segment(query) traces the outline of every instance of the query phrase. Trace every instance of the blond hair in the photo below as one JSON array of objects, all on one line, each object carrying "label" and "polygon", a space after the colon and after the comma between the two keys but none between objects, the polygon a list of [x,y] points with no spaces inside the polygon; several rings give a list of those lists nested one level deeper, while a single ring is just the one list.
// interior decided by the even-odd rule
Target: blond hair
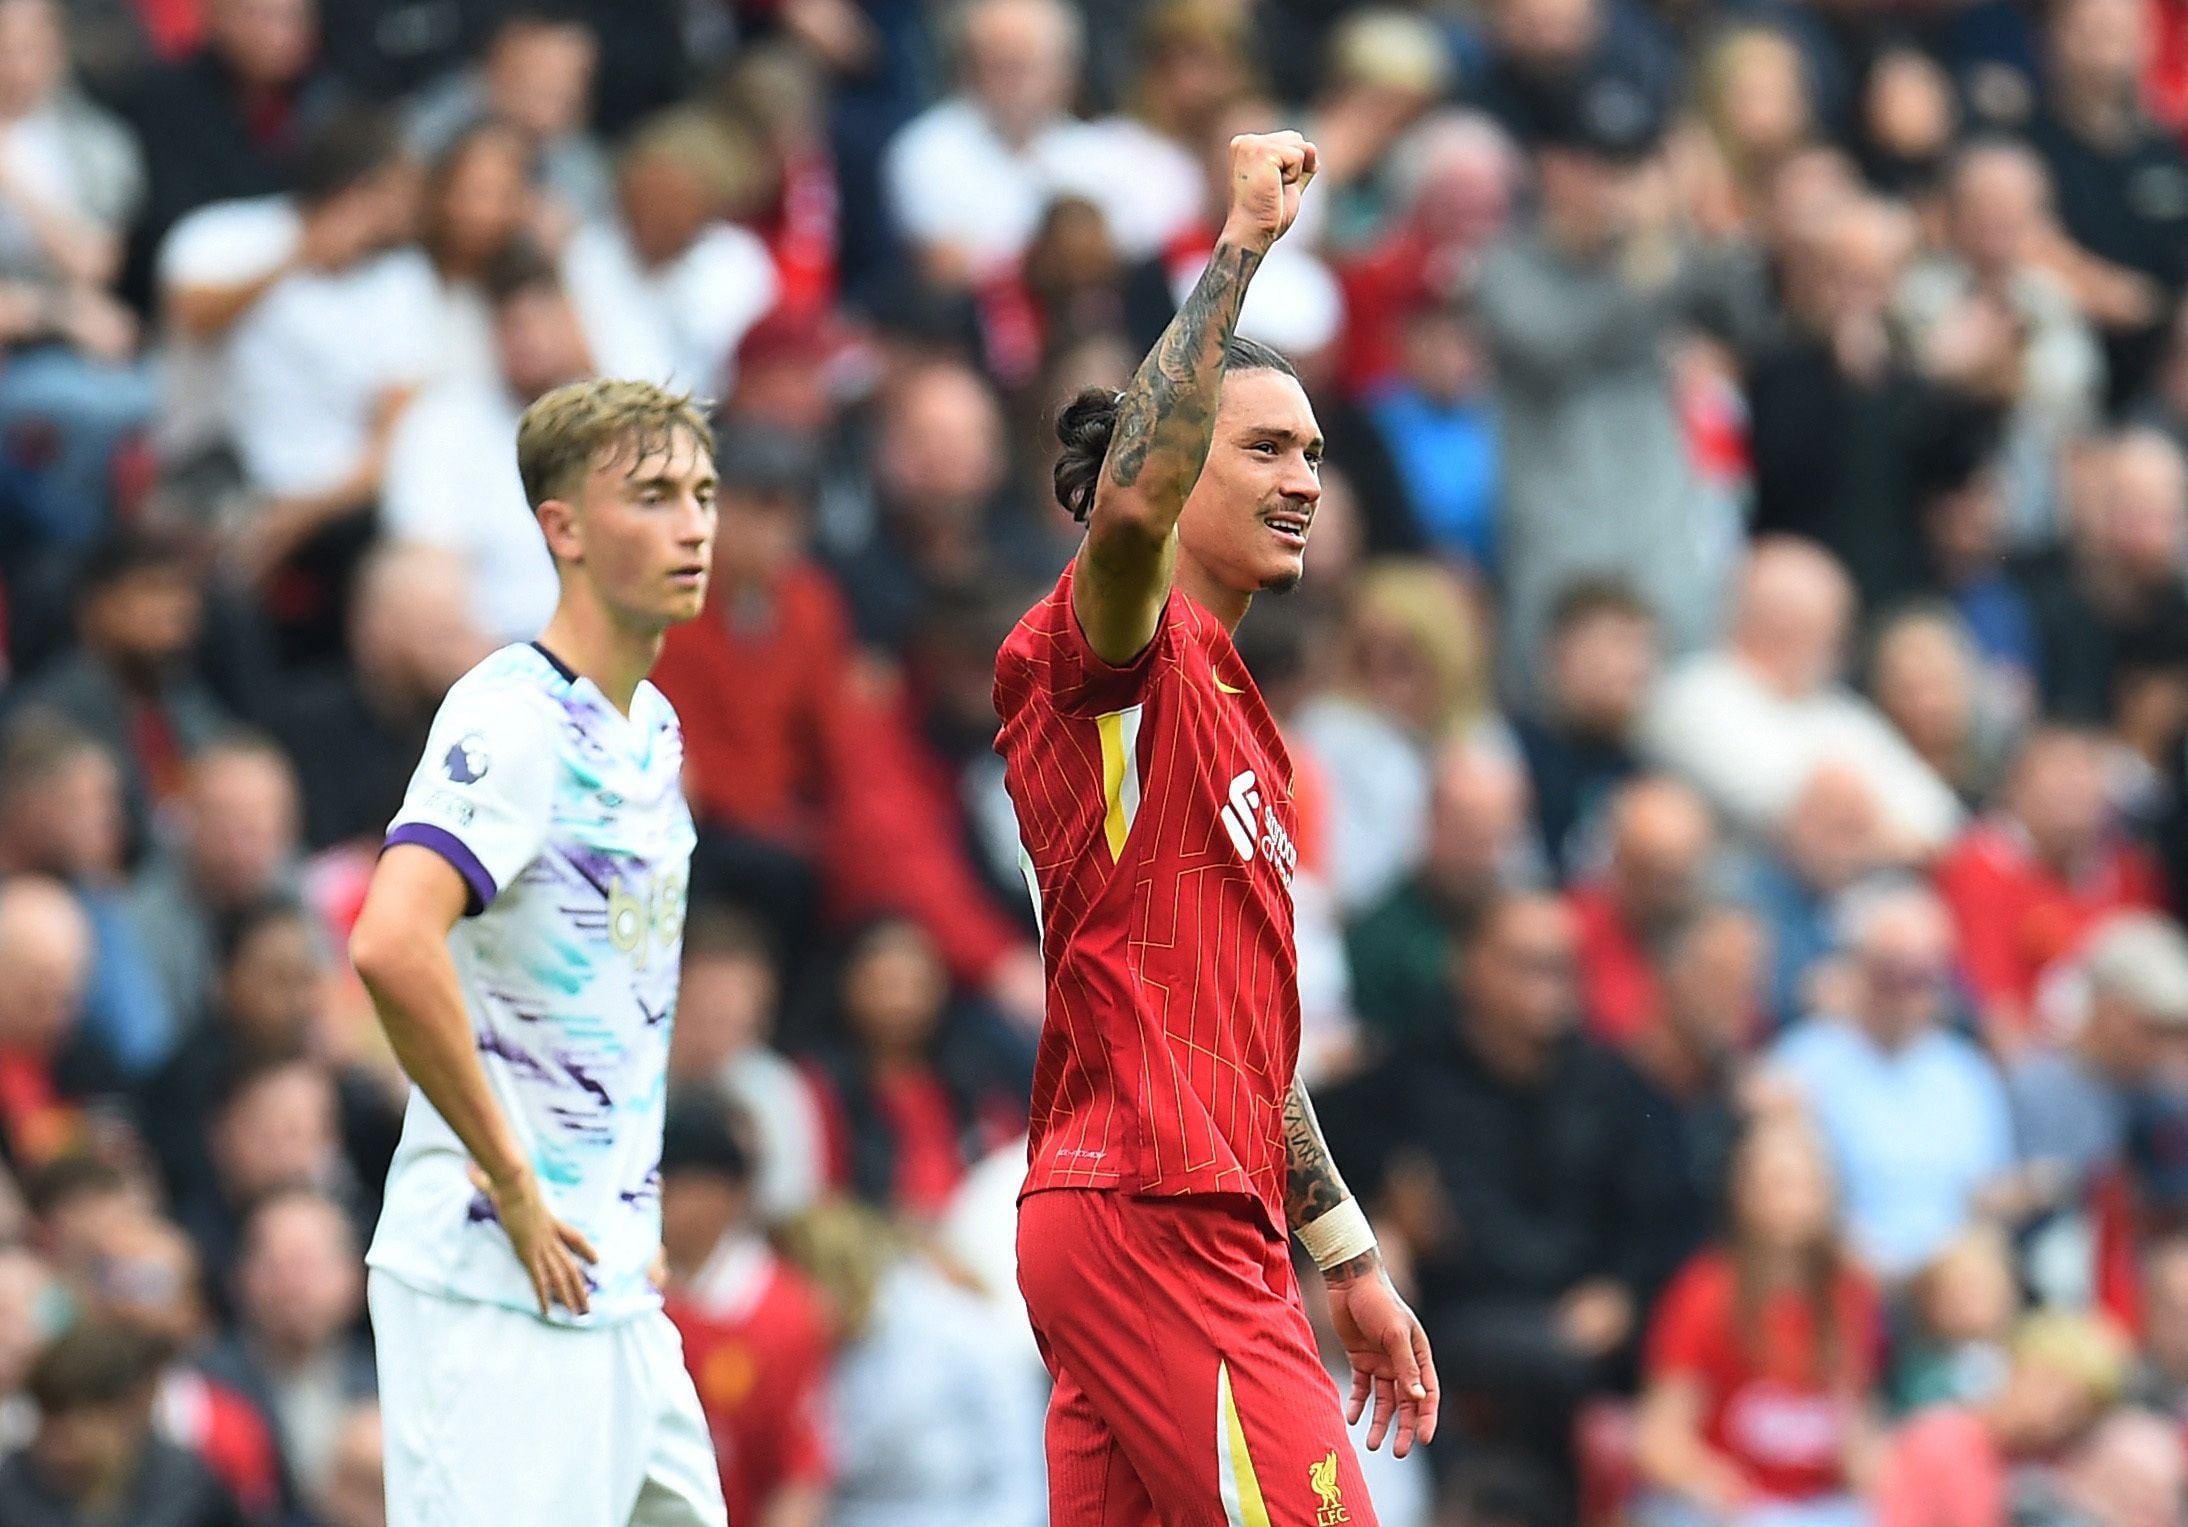
[{"label": "blond hair", "polygon": [[689,435],[710,457],[715,449],[714,432],[700,406],[687,394],[673,392],[650,382],[616,379],[590,379],[558,387],[535,400],[519,419],[516,448],[519,473],[528,504],[535,510],[549,499],[571,497],[592,470],[626,452],[639,459],[670,449],[679,430]]}]

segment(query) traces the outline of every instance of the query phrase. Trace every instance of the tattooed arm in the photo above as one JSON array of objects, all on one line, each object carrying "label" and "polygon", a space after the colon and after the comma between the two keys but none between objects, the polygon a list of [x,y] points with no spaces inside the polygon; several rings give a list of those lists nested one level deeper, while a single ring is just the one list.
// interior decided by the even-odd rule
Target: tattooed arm
[{"label": "tattooed arm", "polygon": [[[1376,1449],[1394,1426],[1393,1452],[1403,1458],[1415,1442],[1431,1441],[1436,1429],[1440,1389],[1429,1344],[1421,1323],[1390,1283],[1379,1251],[1370,1240],[1366,1248],[1322,1269],[1332,1322],[1354,1374],[1345,1419],[1354,1424],[1373,1405],[1366,1446]],[[1351,1196],[1333,1162],[1303,1081],[1295,1077],[1283,1113],[1287,1166],[1284,1211],[1294,1233],[1348,1204]]]},{"label": "tattooed arm", "polygon": [[1246,289],[1261,259],[1297,214],[1299,194],[1314,172],[1315,149],[1295,132],[1237,137],[1232,144],[1232,204],[1220,239],[1201,277],[1122,395],[1074,584],[1074,610],[1095,652],[1119,665],[1137,656],[1153,636],[1171,586],[1176,554],[1175,525],[1209,452],[1220,389],[1224,349],[1234,330]]}]

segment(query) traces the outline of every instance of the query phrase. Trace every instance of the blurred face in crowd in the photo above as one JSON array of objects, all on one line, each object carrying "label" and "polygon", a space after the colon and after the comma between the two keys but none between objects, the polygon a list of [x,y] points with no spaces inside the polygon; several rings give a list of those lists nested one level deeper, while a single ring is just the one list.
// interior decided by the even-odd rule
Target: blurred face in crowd
[{"label": "blurred face in crowd", "polygon": [[1404,328],[1402,347],[1404,371],[1410,384],[1430,402],[1449,407],[1476,396],[1484,381],[1485,362],[1478,334],[1466,317],[1445,307],[1431,306],[1414,310]]},{"label": "blurred face in crowd", "polygon": [[478,630],[470,614],[471,596],[467,574],[458,556],[441,548],[412,546],[379,551],[362,572],[353,602],[349,645],[367,692],[379,705],[402,712],[428,711],[438,705],[449,687],[492,649],[492,642]]},{"label": "blurred face in crowd", "polygon": [[1955,249],[1981,277],[1999,280],[2028,261],[2049,215],[2049,181],[2042,163],[2026,148],[2000,144],[1971,150],[1956,167],[1951,183],[1950,232]]},{"label": "blurred face in crowd", "polygon": [[495,119],[511,124],[542,144],[582,128],[589,121],[598,47],[592,32],[585,25],[526,18],[503,26],[486,58],[486,88]]},{"label": "blurred face in crowd", "polygon": [[2037,732],[2026,744],[2006,790],[2009,809],[2027,833],[2039,858],[2066,874],[2076,874],[2103,840],[2109,817],[2104,744],[2095,734],[2066,729]]},{"label": "blurred face in crowd", "polygon": [[1897,1048],[1941,1020],[1953,953],[1952,927],[1943,906],[1927,892],[1910,889],[1890,893],[1868,912],[1864,926],[1857,932],[1853,951],[1858,990],[1858,1015],[1865,1030],[1881,1045]]},{"label": "blurred face in crowd", "polygon": [[1813,126],[1806,70],[1797,46],[1783,34],[1768,28],[1753,28],[1728,39],[1715,61],[1717,81],[1714,117],[1721,133],[1739,160],[1770,164],[1808,138]]},{"label": "blurred face in crowd", "polygon": [[1788,277],[1799,287],[1804,266],[1815,261],[1818,237],[1837,213],[1858,199],[1863,185],[1851,160],[1839,149],[1814,145],[1788,155],[1770,172],[1762,209],[1762,235],[1779,260],[1788,264]]},{"label": "blurred face in crowd", "polygon": [[212,1142],[223,1189],[230,1203],[244,1204],[277,1187],[323,1185],[333,1178],[339,1157],[334,1090],[324,1071],[310,1062],[296,1061],[263,1072],[235,1096],[214,1123]]},{"label": "blurred face in crowd", "polygon": [[0,982],[0,1051],[49,1057],[62,1046],[78,1020],[94,951],[89,923],[72,895],[55,881],[20,876],[0,886],[0,970],[7,974]]},{"label": "blurred face in crowd", "polygon": [[1656,623],[1638,612],[1606,607],[1585,615],[1556,635],[1549,654],[1551,689],[1557,714],[1567,725],[1588,736],[1611,740],[1625,739],[1637,723],[1656,678],[1660,656]]},{"label": "blurred face in crowd", "polygon": [[1514,760],[1488,748],[1454,744],[1440,753],[1432,784],[1428,840],[1423,871],[1447,906],[1463,909],[1482,904],[1500,887],[1516,858],[1528,825],[1529,791],[1525,774]]},{"label": "blurred face in crowd", "polygon": [[1716,845],[1714,826],[1707,807],[1689,787],[1667,777],[1628,784],[1613,805],[1613,839],[1608,878],[1613,898],[1630,926],[1646,931],[1663,928],[1695,907],[1704,888],[1704,877]]},{"label": "blurred face in crowd", "polygon": [[311,64],[318,42],[316,6],[309,0],[210,0],[207,15],[208,41],[247,86],[265,89],[287,86],[300,78]]},{"label": "blurred face in crowd", "polygon": [[196,642],[202,625],[204,600],[198,582],[186,566],[176,565],[141,567],[83,598],[78,618],[85,642],[132,684],[151,684],[189,653]]},{"label": "blurred face in crowd", "polygon": [[134,1329],[179,1348],[187,1347],[200,1332],[206,1316],[200,1299],[198,1255],[188,1237],[174,1225],[146,1211],[113,1220],[92,1258],[89,1298],[95,1308]]},{"label": "blurred face in crowd", "polygon": [[589,375],[593,368],[588,342],[576,311],[565,290],[555,282],[539,282],[504,296],[495,307],[495,342],[502,373],[512,393],[524,404],[535,400],[556,387]]},{"label": "blurred face in crowd", "polygon": [[1225,26],[1217,6],[1208,6],[1209,25],[1181,29],[1147,59],[1140,79],[1149,119],[1167,132],[1187,141],[1198,139],[1227,104],[1245,92],[1249,82],[1248,64],[1237,32]]},{"label": "blurred face in crowd", "polygon": [[958,536],[976,527],[1007,478],[1008,459],[1003,417],[995,396],[978,374],[955,362],[935,362],[911,370],[886,398],[875,467],[882,495],[889,509],[917,527]]},{"label": "blurred face in crowd", "polygon": [[1023,141],[1066,109],[1075,90],[1078,48],[1069,11],[1053,0],[981,0],[964,17],[964,73],[966,87],[998,132],[1008,140]]},{"label": "blurred face in crowd", "polygon": [[2108,99],[2122,105],[2136,98],[2149,49],[2147,10],[2136,0],[2066,0],[2052,11],[2050,58],[2055,88],[2074,100]]},{"label": "blurred face in crowd", "polygon": [[625,223],[641,262],[648,267],[659,267],[679,257],[724,210],[722,194],[703,168],[664,148],[629,157],[618,175],[618,196]]},{"label": "blurred face in crowd", "polygon": [[1915,615],[1892,624],[1878,640],[1871,688],[1879,708],[1921,756],[1935,763],[1957,763],[1974,722],[1976,676],[1970,647],[1955,625],[1943,619]]},{"label": "blurred face in crowd", "polygon": [[670,1263],[679,1268],[696,1268],[702,1265],[727,1232],[748,1220],[752,1197],[749,1185],[719,1170],[688,1167],[664,1172],[661,1184],[662,1245]]},{"label": "blurred face in crowd", "polygon": [[1770,686],[1786,697],[1804,697],[1838,680],[1853,612],[1853,590],[1843,573],[1827,554],[1807,543],[1782,539],[1760,543],[1751,554],[1743,578],[1730,639],[1738,652]]},{"label": "blurred face in crowd", "polygon": [[56,0],[0,0],[0,121],[22,116],[43,103],[65,78],[68,61],[66,39]]},{"label": "blurred face in crowd", "polygon": [[107,880],[120,872],[127,831],[120,770],[102,746],[88,744],[55,761],[41,776],[11,786],[3,820],[7,839],[26,866],[71,879]]},{"label": "blurred face in crowd", "polygon": [[2043,1351],[2017,1351],[2002,1392],[1989,1407],[1993,1431],[2010,1456],[2039,1457],[2052,1453],[2087,1432],[2106,1407],[2106,1396],[2094,1388],[2081,1363]]},{"label": "blurred face in crowd", "polygon": [[773,592],[798,564],[805,550],[805,510],[796,493],[728,486],[720,499],[720,522],[713,565],[713,578],[727,591]]},{"label": "blurred face in crowd", "polygon": [[1258,369],[1230,373],[1223,379],[1209,454],[1179,519],[1180,548],[1217,587],[1239,594],[1290,590],[1303,578],[1307,538],[1323,491],[1319,480],[1324,442],[1306,394],[1298,379],[1274,370]]},{"label": "blurred face in crowd", "polygon": [[294,1362],[321,1352],[356,1320],[363,1308],[361,1266],[354,1234],[343,1212],[327,1199],[295,1195],[270,1202],[252,1217],[240,1254],[238,1284],[242,1313],[255,1334],[280,1360]]},{"label": "blurred face in crowd", "polygon": [[1930,497],[1923,510],[1924,531],[1936,561],[1948,577],[1972,576],[1990,568],[1998,557],[2003,516],[2002,485],[1997,471],[1986,466],[1960,487]]},{"label": "blurred face in crowd", "polygon": [[677,1079],[712,1081],[724,1064],[767,1042],[772,1030],[780,983],[772,961],[757,947],[745,950],[695,951],[685,957],[670,1055],[671,1075]]},{"label": "blurred face in crowd", "polygon": [[269,1056],[294,1055],[304,1051],[325,1009],[330,968],[319,931],[309,918],[300,915],[273,917],[259,922],[239,944],[224,977],[223,1016],[231,1033],[250,1054]]},{"label": "blurred face in crowd", "polygon": [[425,210],[425,242],[442,268],[466,275],[477,275],[518,236],[530,211],[529,175],[532,147],[514,128],[492,124],[469,133],[434,172]]},{"label": "blurred face in crowd", "polygon": [[357,1407],[343,1423],[317,1504],[317,1515],[326,1527],[387,1527],[383,1465],[384,1445],[378,1408],[368,1403]]},{"label": "blurred face in crowd", "polygon": [[1758,1250],[1784,1255],[1798,1254],[1830,1239],[1836,1216],[1835,1190],[1820,1141],[1805,1123],[1781,1122],[1758,1126],[1743,1142],[1732,1166],[1731,1202],[1736,1234]]},{"label": "blurred face in crowd", "polygon": [[1577,949],[1570,913],[1556,897],[1530,894],[1512,897],[1493,906],[1462,959],[1463,1021],[1492,1050],[1536,1062],[1571,1027],[1577,1012]]},{"label": "blurred face in crowd", "polygon": [[2151,1252],[2145,1267],[2145,1345],[2150,1357],[2169,1379],[2188,1384],[2188,1238],[2176,1237],[2163,1242]]},{"label": "blurred face in crowd", "polygon": [[1572,147],[1546,144],[1536,152],[1535,165],[1545,227],[1556,242],[1580,255],[1591,256],[1604,250],[1626,235],[1631,225],[1641,168]]},{"label": "blurred face in crowd", "polygon": [[1935,161],[1951,145],[1958,126],[1958,105],[1952,80],[1927,53],[1910,46],[1894,46],[1881,55],[1871,67],[1863,108],[1864,125],[1869,139],[1879,149],[1905,164],[1927,164]]},{"label": "blurred face in crowd", "polygon": [[680,426],[659,441],[628,440],[600,455],[570,499],[551,498],[540,504],[538,515],[551,550],[566,577],[580,575],[609,614],[626,629],[658,632],[697,615],[704,604],[717,527],[717,476],[708,445]]},{"label": "blurred face in crowd", "polygon": [[901,920],[879,926],[862,940],[843,978],[843,1005],[848,1028],[870,1053],[885,1058],[911,1056],[925,1051],[939,1027],[948,993],[948,979],[931,938],[916,924]]},{"label": "blurred face in crowd", "polygon": [[193,887],[202,901],[215,910],[236,908],[268,893],[298,851],[300,803],[295,778],[285,756],[258,748],[218,748],[201,755],[192,765],[186,798],[187,843]]},{"label": "blurred face in crowd", "polygon": [[1729,906],[1706,911],[1672,943],[1659,971],[1665,1019],[1691,1054],[1706,1060],[1726,1059],[1740,1052],[1748,1037],[1760,1000],[1770,947],[1762,925],[1750,913]]},{"label": "blurred face in crowd", "polygon": [[152,1386],[147,1382],[138,1394],[110,1405],[87,1405],[41,1416],[30,1448],[42,1474],[73,1500],[88,1501],[130,1475],[148,1432],[153,1399]]},{"label": "blurred face in crowd", "polygon": [[2188,548],[2188,471],[2179,448],[2166,437],[2148,429],[2130,432],[2110,449],[2095,468],[2099,533],[2098,557],[2117,575],[2139,586],[2161,586],[2176,582]]},{"label": "blurred face in crowd", "polygon": [[1496,0],[1490,12],[1493,41],[1498,52],[1543,74],[1577,66],[1594,46],[1603,26],[1598,0]]},{"label": "blurred face in crowd", "polygon": [[1489,120],[1466,114],[1433,119],[1421,127],[1413,147],[1422,157],[1421,178],[1411,206],[1415,224],[1434,241],[1471,250],[1481,248],[1500,233],[1508,220],[1518,163],[1510,142]]},{"label": "blurred face in crowd", "polygon": [[1878,866],[1883,823],[1875,794],[1856,770],[1835,763],[1818,768],[1793,804],[1782,826],[1780,844],[1783,857],[1803,883],[1820,894],[1835,894]]}]

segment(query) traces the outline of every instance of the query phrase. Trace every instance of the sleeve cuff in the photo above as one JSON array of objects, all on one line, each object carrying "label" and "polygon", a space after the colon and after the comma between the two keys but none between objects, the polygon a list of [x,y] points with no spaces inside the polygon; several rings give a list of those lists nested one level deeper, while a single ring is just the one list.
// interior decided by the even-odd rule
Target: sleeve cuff
[{"label": "sleeve cuff", "polygon": [[397,825],[388,833],[382,851],[402,843],[414,844],[428,849],[439,855],[458,871],[467,886],[466,916],[476,916],[492,903],[498,892],[495,880],[468,846],[446,829],[427,823],[409,822]]}]

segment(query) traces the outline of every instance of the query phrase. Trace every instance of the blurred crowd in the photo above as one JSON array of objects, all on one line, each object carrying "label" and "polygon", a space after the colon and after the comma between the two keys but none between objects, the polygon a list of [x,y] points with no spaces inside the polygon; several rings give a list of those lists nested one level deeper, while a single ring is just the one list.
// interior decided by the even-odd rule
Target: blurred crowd
[{"label": "blurred crowd", "polygon": [[1368,1474],[1388,1527],[2175,1527],[2188,1516],[2188,854],[2188,10],[2176,0],[1260,0],[0,0],[0,1522],[9,1527],[378,1527],[378,1443],[360,1266],[405,1093],[340,949],[378,845],[447,684],[496,645],[535,633],[555,594],[510,449],[526,401],[596,371],[665,379],[719,402],[723,510],[709,611],[671,636],[657,678],[682,714],[700,826],[662,1171],[667,1285],[740,1524],[1038,1523],[1044,1374],[1014,1299],[1012,1220],[1043,974],[993,738],[993,652],[1075,547],[1048,487],[1056,410],[1082,387],[1122,386],[1213,248],[1231,134],[1297,125],[1322,151],[1301,222],[1260,267],[1240,325],[1299,365],[1329,443],[1303,588],[1259,601],[1238,639],[1298,766],[1303,1062],[1337,1154],[1436,1345],[1447,1405],[1435,1447]]}]

